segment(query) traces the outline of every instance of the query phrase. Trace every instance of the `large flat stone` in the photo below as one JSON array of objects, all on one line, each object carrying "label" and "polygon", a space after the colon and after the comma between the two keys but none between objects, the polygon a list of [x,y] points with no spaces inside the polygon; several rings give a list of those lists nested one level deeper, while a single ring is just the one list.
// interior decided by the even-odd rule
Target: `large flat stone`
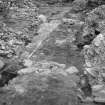
[{"label": "large flat stone", "polygon": [[74,66],[72,66],[67,69],[66,70],[67,73],[71,74],[79,72],[77,68]]}]

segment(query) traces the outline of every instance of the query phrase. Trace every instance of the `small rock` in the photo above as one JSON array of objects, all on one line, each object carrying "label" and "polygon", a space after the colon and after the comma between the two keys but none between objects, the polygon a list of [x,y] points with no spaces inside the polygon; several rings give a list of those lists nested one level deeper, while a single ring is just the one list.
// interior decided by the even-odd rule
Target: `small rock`
[{"label": "small rock", "polygon": [[94,101],[97,102],[105,102],[105,97],[95,97]]},{"label": "small rock", "polygon": [[99,34],[93,41],[93,42],[95,46],[99,46],[104,39],[104,36],[101,34]]},{"label": "small rock", "polygon": [[66,68],[66,72],[70,74],[76,73],[80,72],[78,70],[75,66],[73,66],[69,67],[67,70]]},{"label": "small rock", "polygon": [[28,74],[36,71],[37,69],[34,67],[29,67],[31,68],[27,68],[19,70],[18,73],[19,75]]},{"label": "small rock", "polygon": [[90,47],[90,45],[84,45],[84,49],[89,49]]},{"label": "small rock", "polygon": [[95,77],[98,76],[98,75],[95,69],[93,68],[88,68],[88,67],[84,69],[91,75]]},{"label": "small rock", "polygon": [[92,67],[91,61],[90,63],[88,60],[85,60],[85,65],[88,67]]},{"label": "small rock", "polygon": [[30,59],[25,59],[24,62],[24,66],[31,67],[33,63]]},{"label": "small rock", "polygon": [[93,91],[98,91],[103,89],[104,85],[93,85],[92,88]]},{"label": "small rock", "polygon": [[37,17],[41,20],[41,21],[45,23],[46,21],[47,23],[47,17],[45,15],[41,14]]},{"label": "small rock", "polygon": [[56,40],[55,45],[56,43],[59,47],[60,46],[66,43],[66,42],[65,38],[64,40]]}]

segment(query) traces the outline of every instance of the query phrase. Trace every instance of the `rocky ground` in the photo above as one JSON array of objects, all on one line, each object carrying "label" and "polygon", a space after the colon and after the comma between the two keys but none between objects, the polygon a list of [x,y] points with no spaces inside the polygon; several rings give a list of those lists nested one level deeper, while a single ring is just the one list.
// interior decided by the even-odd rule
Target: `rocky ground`
[{"label": "rocky ground", "polygon": [[104,46],[105,36],[104,32],[105,14],[105,4],[104,0],[50,0],[52,1],[46,0],[9,0],[0,0],[0,105],[105,105],[105,80],[104,65],[105,59]]}]

